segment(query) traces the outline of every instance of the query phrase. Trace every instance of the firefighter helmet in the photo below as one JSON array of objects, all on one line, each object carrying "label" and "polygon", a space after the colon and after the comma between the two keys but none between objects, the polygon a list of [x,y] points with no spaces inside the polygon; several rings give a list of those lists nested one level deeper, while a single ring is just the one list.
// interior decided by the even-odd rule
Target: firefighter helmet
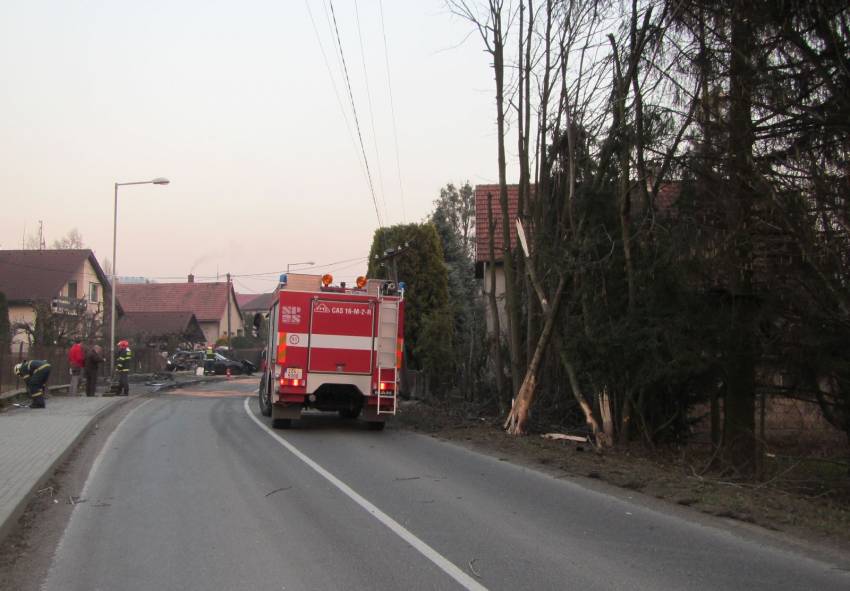
[{"label": "firefighter helmet", "polygon": [[117,346],[120,348],[125,348],[129,347],[129,344],[127,340],[122,340],[118,342]]},{"label": "firefighter helmet", "polygon": [[14,372],[16,376],[21,376],[23,373],[23,362],[19,363],[17,363],[14,367]]}]

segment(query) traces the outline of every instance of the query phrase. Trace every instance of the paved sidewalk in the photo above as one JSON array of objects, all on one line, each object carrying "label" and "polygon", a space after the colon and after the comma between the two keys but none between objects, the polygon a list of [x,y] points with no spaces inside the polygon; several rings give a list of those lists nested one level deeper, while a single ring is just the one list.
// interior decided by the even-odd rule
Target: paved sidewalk
[{"label": "paved sidewalk", "polygon": [[55,469],[99,416],[111,406],[128,399],[123,397],[69,397],[51,396],[47,402],[47,409],[16,408],[0,415],[0,541],[4,538],[14,526],[30,499],[32,493],[52,475]]},{"label": "paved sidewalk", "polygon": [[[147,383],[131,383],[130,397],[101,396],[93,397],[52,395],[47,399],[47,409],[11,408],[0,414],[0,543],[13,529],[32,496],[52,476],[56,469],[101,415],[109,411],[113,406],[139,396],[200,383],[224,380],[224,376],[171,375],[168,379],[157,380],[150,376],[133,376],[137,379],[148,379]],[[10,399],[11,392],[2,397]]]}]

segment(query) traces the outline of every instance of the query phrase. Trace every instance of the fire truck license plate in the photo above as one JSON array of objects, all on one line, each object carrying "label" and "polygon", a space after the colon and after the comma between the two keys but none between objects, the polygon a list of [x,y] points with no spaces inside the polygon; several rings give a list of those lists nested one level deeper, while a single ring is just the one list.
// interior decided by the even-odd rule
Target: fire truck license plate
[{"label": "fire truck license plate", "polygon": [[285,370],[284,377],[287,379],[302,379],[302,368],[286,368]]}]

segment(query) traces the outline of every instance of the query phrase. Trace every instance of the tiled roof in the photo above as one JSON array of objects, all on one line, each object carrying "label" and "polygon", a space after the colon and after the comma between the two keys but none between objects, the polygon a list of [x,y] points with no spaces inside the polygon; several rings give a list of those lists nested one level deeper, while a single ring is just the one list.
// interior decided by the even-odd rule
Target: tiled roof
[{"label": "tiled roof", "polygon": [[189,311],[179,311],[175,312],[128,312],[118,321],[118,331],[120,337],[135,337],[141,335],[145,335],[153,337],[172,336],[187,336],[199,342],[205,340],[204,334],[194,314]]},{"label": "tiled roof", "polygon": [[256,298],[258,294],[244,294],[236,293],[236,300],[241,309],[245,310],[245,305],[255,298]]},{"label": "tiled roof", "polygon": [[[117,290],[118,300],[125,312],[193,312],[199,322],[212,321],[219,321],[224,314],[227,303],[228,282],[214,282],[206,283],[192,282],[183,283],[119,284]],[[235,302],[238,314],[239,305]]]},{"label": "tiled roof", "polygon": [[[496,231],[494,237],[494,250],[495,260],[502,260],[503,254],[503,237],[502,214],[500,198],[500,187],[497,183],[489,185],[476,185],[475,190],[476,228],[476,262],[489,261],[489,223],[487,205],[487,195],[492,194],[492,212]],[[508,211],[510,220],[514,221],[517,215],[518,191],[518,185],[507,185],[508,197]],[[516,247],[516,230],[515,223],[510,223],[510,234],[511,248]]]},{"label": "tiled roof", "polygon": [[[243,312],[266,312],[270,307],[274,298],[274,292],[270,293],[262,294],[237,294],[240,307]],[[245,302],[243,303],[242,299],[238,298],[246,298]]]},{"label": "tiled roof", "polygon": [[109,289],[109,283],[91,249],[46,250],[0,250],[0,291],[4,292],[8,301],[29,301],[51,299],[59,296],[61,290],[71,277],[76,274],[88,258],[105,289]]},{"label": "tiled roof", "polygon": [[[490,261],[489,250],[489,224],[487,206],[487,198],[488,194],[492,195],[492,211],[496,231],[494,237],[494,253],[496,262],[502,260],[503,254],[503,238],[502,215],[500,199],[500,188],[498,184],[476,185],[475,190],[476,224],[476,262]],[[669,213],[674,212],[676,203],[681,193],[681,184],[677,182],[661,184],[655,202],[655,209],[661,213]],[[512,222],[517,217],[518,195],[518,185],[508,185],[508,213]],[[510,247],[515,248],[517,243],[515,222],[510,223]]]}]

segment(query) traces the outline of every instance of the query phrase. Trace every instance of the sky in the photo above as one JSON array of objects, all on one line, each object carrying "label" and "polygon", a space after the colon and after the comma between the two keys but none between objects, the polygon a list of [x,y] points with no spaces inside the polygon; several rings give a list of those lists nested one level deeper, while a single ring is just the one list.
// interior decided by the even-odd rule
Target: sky
[{"label": "sky", "polygon": [[201,281],[233,273],[237,292],[258,293],[274,289],[277,271],[333,272],[336,280],[350,280],[365,272],[371,240],[381,218],[384,225],[424,221],[444,184],[497,182],[494,86],[489,58],[471,24],[451,14],[442,0],[383,0],[384,28],[379,0],[332,0],[375,195],[370,192],[327,0],[158,1],[98,0],[17,0],[0,4],[0,196],[0,249],[20,248],[25,235],[36,235],[41,220],[47,245],[76,228],[101,263],[112,258],[114,183],[167,177],[171,184],[119,187],[117,220],[117,275],[180,281],[191,272]]}]

